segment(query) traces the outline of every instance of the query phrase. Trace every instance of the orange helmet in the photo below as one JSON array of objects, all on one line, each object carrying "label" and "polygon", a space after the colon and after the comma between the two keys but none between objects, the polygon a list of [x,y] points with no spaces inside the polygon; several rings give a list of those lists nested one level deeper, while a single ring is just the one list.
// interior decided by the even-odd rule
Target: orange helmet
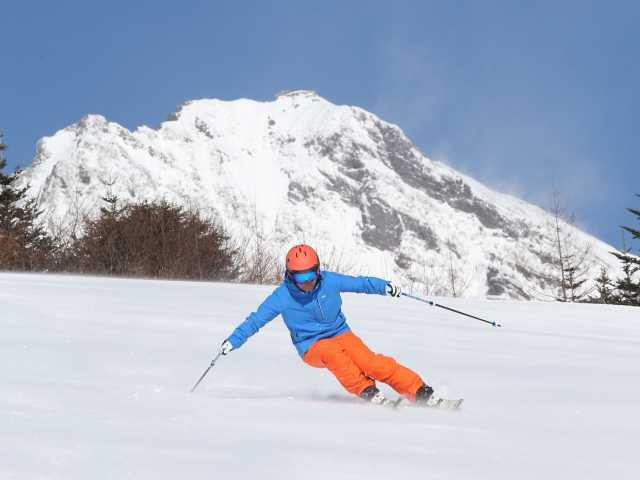
[{"label": "orange helmet", "polygon": [[[316,276],[319,272],[319,259],[317,254],[313,248],[304,244],[299,244],[290,249],[286,256],[286,266],[287,274],[291,276],[296,273],[314,272]],[[316,277],[314,276],[310,276],[310,280]]]}]

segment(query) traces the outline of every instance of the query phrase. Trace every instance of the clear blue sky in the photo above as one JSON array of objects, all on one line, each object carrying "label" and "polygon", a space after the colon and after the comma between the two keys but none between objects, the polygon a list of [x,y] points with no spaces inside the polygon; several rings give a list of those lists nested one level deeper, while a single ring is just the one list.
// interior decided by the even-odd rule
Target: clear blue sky
[{"label": "clear blue sky", "polygon": [[509,1],[241,1],[36,1],[4,2],[0,8],[0,38],[2,64],[0,79],[0,129],[4,131],[10,168],[31,163],[37,140],[80,119],[85,113],[98,113],[131,129],[142,124],[156,126],[187,99],[205,98],[269,100],[281,89],[312,88],[334,103],[358,105],[403,128],[421,150],[494,188],[546,206],[554,183],[565,195],[568,206],[584,229],[617,246],[621,245],[619,224],[638,226],[625,207],[640,207],[640,155],[640,2],[590,1],[513,2]]}]

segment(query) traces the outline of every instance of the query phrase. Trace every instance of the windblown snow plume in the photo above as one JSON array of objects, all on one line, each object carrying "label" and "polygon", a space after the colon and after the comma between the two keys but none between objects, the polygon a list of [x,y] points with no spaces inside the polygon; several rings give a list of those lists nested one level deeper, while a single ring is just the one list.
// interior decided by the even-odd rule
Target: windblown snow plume
[{"label": "windblown snow plume", "polygon": [[[187,102],[156,129],[143,126],[132,132],[98,115],[88,115],[79,122],[39,141],[33,165],[24,172],[23,181],[30,184],[32,196],[39,196],[50,230],[68,227],[84,215],[95,214],[107,192],[117,195],[122,202],[164,199],[183,205],[191,205],[218,219],[238,238],[261,237],[272,254],[280,256],[292,243],[304,241],[314,245],[331,268],[395,279],[412,291],[429,294],[530,299],[554,294],[554,218],[538,207],[494,191],[421,153],[399,128],[357,107],[335,105],[310,91],[281,92],[271,103],[248,100],[225,101],[205,99]],[[614,248],[564,223],[561,229],[570,233],[575,250],[588,252],[585,265],[594,279],[602,266],[617,271],[617,261],[608,253]]]}]

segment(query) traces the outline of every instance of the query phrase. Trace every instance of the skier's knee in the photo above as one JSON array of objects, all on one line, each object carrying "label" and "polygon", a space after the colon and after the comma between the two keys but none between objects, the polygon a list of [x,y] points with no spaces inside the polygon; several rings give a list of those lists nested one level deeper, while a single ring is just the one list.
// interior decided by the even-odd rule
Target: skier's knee
[{"label": "skier's knee", "polygon": [[392,376],[397,369],[398,365],[394,358],[380,354],[376,354],[373,358],[370,365],[368,367],[366,373],[370,376],[377,379],[383,380]]},{"label": "skier's knee", "polygon": [[344,364],[348,359],[342,351],[334,349],[328,349],[321,357],[323,362],[327,368],[331,369]]}]

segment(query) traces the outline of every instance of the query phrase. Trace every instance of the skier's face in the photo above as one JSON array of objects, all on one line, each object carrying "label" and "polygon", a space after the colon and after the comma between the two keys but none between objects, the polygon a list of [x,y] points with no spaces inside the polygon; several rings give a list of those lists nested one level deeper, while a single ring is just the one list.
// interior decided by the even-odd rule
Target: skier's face
[{"label": "skier's face", "polygon": [[288,273],[290,278],[299,288],[305,292],[309,292],[314,289],[318,280],[319,274],[319,265],[316,265],[306,270],[300,271],[293,271]]},{"label": "skier's face", "polygon": [[317,278],[315,278],[311,280],[306,282],[301,283],[297,283],[297,286],[302,290],[306,292],[310,292],[314,289],[317,282]]}]

